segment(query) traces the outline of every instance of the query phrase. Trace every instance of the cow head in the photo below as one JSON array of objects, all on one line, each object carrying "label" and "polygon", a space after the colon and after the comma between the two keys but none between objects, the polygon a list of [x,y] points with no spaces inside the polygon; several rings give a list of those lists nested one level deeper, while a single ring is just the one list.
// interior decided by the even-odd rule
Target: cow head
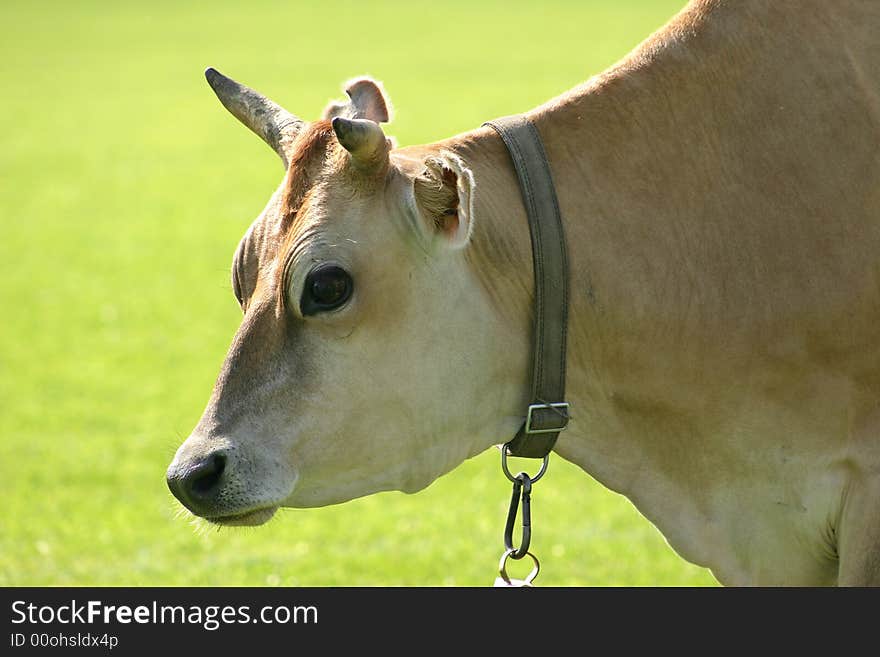
[{"label": "cow head", "polygon": [[232,286],[243,316],[202,418],[167,470],[167,481],[174,495],[195,514],[222,524],[260,524],[282,506],[321,506],[384,490],[415,491],[515,430],[520,419],[508,414],[521,396],[519,364],[494,329],[491,307],[465,256],[473,228],[473,176],[459,158],[436,148],[396,151],[379,124],[389,120],[388,101],[377,82],[360,78],[347,85],[348,102],[330,104],[321,120],[306,123],[257,93],[208,68],[205,76],[224,105],[278,153],[287,171],[280,186],[240,242],[233,259]]}]

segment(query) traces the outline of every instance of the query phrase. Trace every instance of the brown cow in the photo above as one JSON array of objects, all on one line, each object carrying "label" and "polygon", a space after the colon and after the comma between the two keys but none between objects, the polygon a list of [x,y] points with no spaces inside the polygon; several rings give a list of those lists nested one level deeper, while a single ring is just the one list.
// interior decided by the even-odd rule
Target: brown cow
[{"label": "brown cow", "polygon": [[[880,584],[880,3],[870,0],[784,2],[696,0],[612,69],[529,113],[545,142],[565,223],[572,273],[567,387],[575,416],[555,451],[630,499],[681,555],[731,584]],[[395,149],[378,124],[389,118],[379,85],[364,78],[349,85],[350,103],[330,106],[324,119],[308,125],[255,93],[209,70],[209,79],[225,105],[276,149],[288,167],[284,181],[236,250],[232,279],[244,316],[203,417],[168,469],[168,484],[188,509],[220,524],[259,524],[281,506],[321,506],[388,489],[419,490],[466,459],[514,435],[528,403],[532,277],[528,228],[511,160],[496,133],[485,127],[427,146]]]}]

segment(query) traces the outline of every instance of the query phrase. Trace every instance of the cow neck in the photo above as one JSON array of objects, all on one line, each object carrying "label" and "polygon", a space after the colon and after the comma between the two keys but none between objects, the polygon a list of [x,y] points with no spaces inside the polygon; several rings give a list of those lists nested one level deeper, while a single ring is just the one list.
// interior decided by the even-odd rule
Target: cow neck
[{"label": "cow neck", "polygon": [[512,440],[505,445],[506,452],[517,457],[545,458],[553,448],[560,432],[566,428],[569,420],[569,405],[565,400],[566,352],[568,314],[568,257],[561,215],[549,164],[540,136],[534,124],[522,114],[489,121],[484,124],[498,133],[506,147],[519,182],[521,197],[526,212],[531,240],[534,283],[533,345],[530,400],[523,423]]}]

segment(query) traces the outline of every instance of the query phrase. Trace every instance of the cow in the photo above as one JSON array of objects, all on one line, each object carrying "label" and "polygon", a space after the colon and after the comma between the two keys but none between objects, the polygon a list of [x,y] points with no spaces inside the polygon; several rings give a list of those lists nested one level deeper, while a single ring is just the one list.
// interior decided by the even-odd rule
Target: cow
[{"label": "cow", "polygon": [[[544,142],[564,223],[570,266],[567,384],[573,417],[553,451],[629,499],[684,559],[707,568],[727,585],[880,585],[880,3],[868,0],[782,2],[695,0],[610,69],[527,113]],[[362,77],[347,84],[348,101],[331,103],[320,120],[305,122],[258,93],[210,69],[206,77],[224,105],[278,153],[287,173],[234,252],[231,284],[244,314],[203,415],[167,470],[173,494],[193,513],[221,525],[258,525],[281,507],[319,507],[386,490],[418,491],[460,463],[515,435],[529,402],[533,281],[528,223],[510,156],[495,131],[483,126],[433,144],[398,147],[381,128],[390,118],[389,99],[379,82]]]}]

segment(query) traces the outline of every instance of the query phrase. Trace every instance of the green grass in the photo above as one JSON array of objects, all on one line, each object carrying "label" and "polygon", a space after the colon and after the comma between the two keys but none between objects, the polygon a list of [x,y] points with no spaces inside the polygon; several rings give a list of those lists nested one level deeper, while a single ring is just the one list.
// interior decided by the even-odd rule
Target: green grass
[{"label": "green grass", "polygon": [[[528,109],[597,73],[620,57],[678,10],[683,0],[560,2],[250,2],[32,2],[5,0],[0,6],[0,242],[2,322],[0,326],[0,585],[486,585],[494,579],[509,491],[493,451],[471,460],[418,495],[381,494],[332,508],[284,511],[267,526],[252,530],[196,531],[180,516],[163,480],[165,466],[199,417],[240,315],[229,289],[228,265],[238,239],[281,178],[276,156],[221,108],[201,76],[208,64],[265,92],[302,117],[314,119],[346,79],[366,72],[383,80],[398,111],[389,131],[403,144],[431,141],[477,126],[485,119]],[[556,458],[534,495],[534,547],[544,566],[538,583],[548,585],[714,585],[709,572],[683,562],[627,500],[607,491],[574,466]]]}]

